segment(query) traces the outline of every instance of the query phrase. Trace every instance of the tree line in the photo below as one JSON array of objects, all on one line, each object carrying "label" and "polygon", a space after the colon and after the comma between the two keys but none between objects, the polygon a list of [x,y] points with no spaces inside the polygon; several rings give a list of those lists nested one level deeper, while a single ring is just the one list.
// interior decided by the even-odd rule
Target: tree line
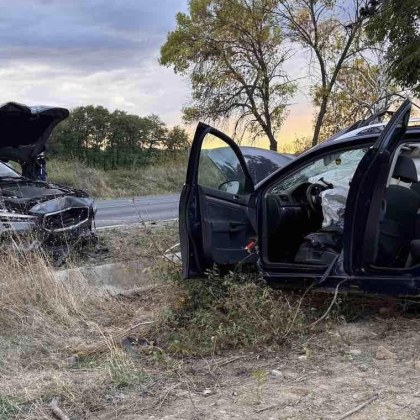
[{"label": "tree line", "polygon": [[180,153],[188,148],[190,141],[188,134],[185,129],[179,126],[168,128],[158,115],[151,115],[143,117],[118,110],[111,112],[103,106],[88,105],[75,108],[70,112],[70,116],[55,129],[51,137],[48,151],[50,155],[54,156],[75,158],[83,160],[89,164],[101,166],[107,169],[148,164],[168,154]]},{"label": "tree line", "polygon": [[[185,121],[230,119],[235,122],[235,136],[247,133],[268,138],[271,150],[277,150],[279,133],[302,77],[310,87],[309,94],[315,109],[314,132],[311,144],[315,145],[330,134],[361,118],[369,117],[390,104],[395,95],[420,95],[420,1],[415,0],[261,0],[189,0],[187,13],[177,13],[176,28],[168,34],[167,40],[161,48],[160,64],[173,68],[175,72],[189,77],[192,85],[192,102],[183,111]],[[291,68],[291,60],[299,52],[305,70],[302,75],[300,69]]]}]

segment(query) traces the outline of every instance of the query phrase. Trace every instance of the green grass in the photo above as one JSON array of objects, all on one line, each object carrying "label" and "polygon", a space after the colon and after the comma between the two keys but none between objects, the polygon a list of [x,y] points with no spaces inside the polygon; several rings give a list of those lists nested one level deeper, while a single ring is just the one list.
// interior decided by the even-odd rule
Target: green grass
[{"label": "green grass", "polygon": [[49,160],[47,168],[49,181],[59,184],[81,189],[98,198],[131,197],[140,195],[150,195],[167,194],[180,192],[185,181],[186,167],[186,163],[185,159],[176,158],[172,161],[166,161],[140,168],[126,169],[119,169],[106,171],[96,168],[89,167],[82,162],[75,160],[61,160],[53,159]]},{"label": "green grass", "polygon": [[3,396],[0,395],[0,420],[4,420],[14,418],[18,415],[21,410],[19,404],[16,403],[13,399]]},{"label": "green grass", "polygon": [[177,270],[167,279],[178,284],[178,295],[174,295],[172,307],[164,313],[161,322],[157,328],[155,339],[171,354],[201,356],[220,353],[227,349],[261,348],[268,346],[277,347],[282,346],[291,335],[299,334],[306,319],[297,299],[293,299],[281,292],[268,288],[256,274],[232,272],[222,276],[217,269],[210,270],[205,279],[195,280],[180,280]]}]

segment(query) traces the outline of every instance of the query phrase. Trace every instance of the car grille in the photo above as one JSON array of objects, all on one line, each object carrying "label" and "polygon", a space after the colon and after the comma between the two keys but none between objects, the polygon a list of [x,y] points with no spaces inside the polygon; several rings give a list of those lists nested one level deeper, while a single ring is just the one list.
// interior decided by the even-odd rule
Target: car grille
[{"label": "car grille", "polygon": [[43,227],[48,231],[55,231],[55,232],[68,230],[73,229],[85,223],[89,218],[89,207],[82,207],[80,208],[72,208],[63,210],[59,212],[50,213],[45,215],[43,221]]}]

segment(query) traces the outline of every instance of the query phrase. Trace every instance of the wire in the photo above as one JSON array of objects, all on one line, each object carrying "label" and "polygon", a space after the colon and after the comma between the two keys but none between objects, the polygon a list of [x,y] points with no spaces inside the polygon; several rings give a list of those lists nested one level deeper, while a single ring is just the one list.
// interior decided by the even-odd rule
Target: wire
[{"label": "wire", "polygon": [[348,281],[348,279],[345,279],[343,280],[337,284],[333,298],[329,306],[323,315],[317,320],[309,325],[307,328],[311,328],[316,325],[327,317],[335,303],[337,299],[339,288],[344,282]]}]

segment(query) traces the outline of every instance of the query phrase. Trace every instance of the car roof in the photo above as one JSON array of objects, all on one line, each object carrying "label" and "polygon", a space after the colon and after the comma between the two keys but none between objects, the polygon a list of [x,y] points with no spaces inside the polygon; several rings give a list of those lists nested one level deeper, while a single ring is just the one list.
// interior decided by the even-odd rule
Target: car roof
[{"label": "car roof", "polygon": [[285,153],[281,153],[274,151],[257,147],[249,146],[239,146],[240,149],[246,160],[246,156],[261,156],[266,158],[277,164],[283,165],[287,163],[295,157],[290,154]]},{"label": "car roof", "polygon": [[[239,146],[242,155],[245,160],[248,171],[255,185],[256,184],[278,169],[283,167],[295,158],[291,155],[281,154],[270,150],[248,146]],[[235,159],[232,160],[232,156],[226,155],[226,151],[230,150],[229,146],[228,146],[211,149],[205,149],[207,155],[219,169],[222,172],[239,170],[237,166],[239,162]]]},{"label": "car roof", "polygon": [[[334,137],[326,140],[311,148],[304,152],[304,154],[310,153],[316,150],[320,150],[326,148],[328,148],[332,145],[349,145],[353,144],[356,145],[359,143],[367,143],[370,139],[373,143],[379,136],[382,131],[363,132],[371,127],[375,128],[378,125],[374,125],[365,127],[361,131],[357,130],[356,134],[350,137],[345,135],[337,138]],[[407,127],[406,136],[413,136],[420,135],[420,126]]]}]

